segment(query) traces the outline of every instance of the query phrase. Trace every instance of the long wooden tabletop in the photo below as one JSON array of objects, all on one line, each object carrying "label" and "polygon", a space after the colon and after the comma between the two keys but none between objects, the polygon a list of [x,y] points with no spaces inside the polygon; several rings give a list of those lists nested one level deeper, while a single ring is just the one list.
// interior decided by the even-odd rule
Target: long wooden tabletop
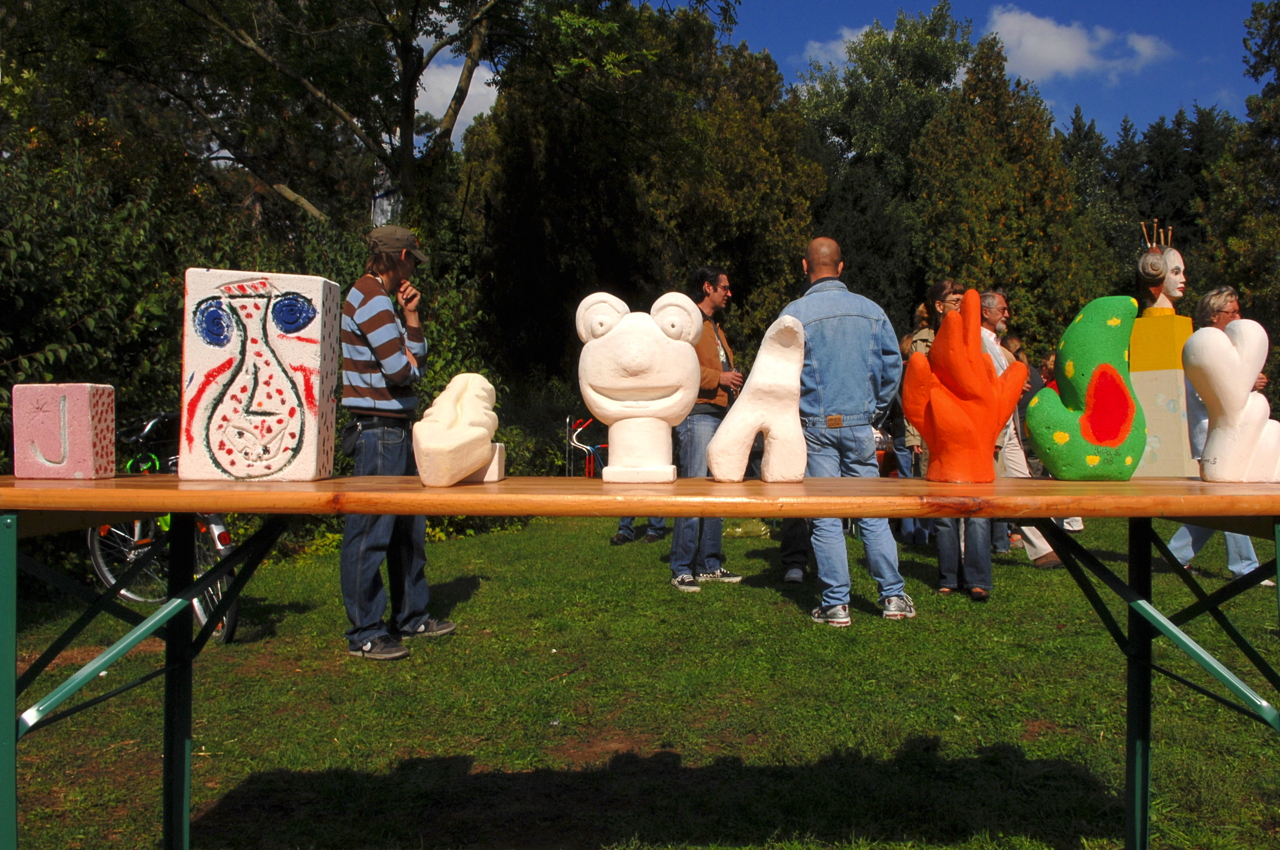
[{"label": "long wooden tabletop", "polygon": [[514,477],[492,484],[461,484],[446,488],[427,488],[411,477],[349,477],[302,483],[270,482],[180,481],[173,475],[145,475],[90,481],[17,479],[0,476],[0,511],[165,513],[170,512],[248,512],[266,514],[334,514],[339,513],[423,515],[568,516],[875,517],[922,517],[967,516],[1018,518],[1077,516],[1166,517],[1280,517],[1280,484],[1213,484],[1191,479],[1144,479],[1127,482],[1069,482],[1038,479],[1001,479],[989,484],[944,484],[915,479],[809,479],[799,483],[717,483],[708,479],[682,479],[670,484],[607,484],[598,479]]}]

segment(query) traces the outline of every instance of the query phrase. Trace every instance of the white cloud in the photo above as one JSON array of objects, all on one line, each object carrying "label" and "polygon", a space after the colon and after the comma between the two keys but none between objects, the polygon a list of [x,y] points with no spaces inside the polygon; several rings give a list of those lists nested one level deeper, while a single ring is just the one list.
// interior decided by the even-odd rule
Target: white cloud
[{"label": "white cloud", "polygon": [[869,25],[857,28],[841,27],[838,38],[826,42],[812,41],[807,42],[800,60],[806,67],[811,61],[815,61],[824,67],[833,63],[837,68],[842,67],[847,63],[846,43],[856,39],[869,29]]},{"label": "white cloud", "polygon": [[1135,73],[1148,65],[1172,56],[1174,51],[1166,42],[1156,36],[1128,33],[1121,37],[1112,30],[1098,26],[1087,28],[1081,23],[1061,24],[1049,17],[1040,17],[1011,5],[991,7],[987,31],[998,33],[1005,46],[1008,70],[1013,74],[1033,81],[1044,82],[1058,75],[1070,78],[1082,74],[1104,75],[1113,86],[1122,75]]},{"label": "white cloud", "polygon": [[[451,100],[462,70],[462,64],[436,61],[427,68],[422,77],[416,107],[419,112],[428,112],[437,118],[443,115]],[[497,95],[497,89],[484,84],[492,73],[482,65],[476,69],[452,136],[455,147],[459,145],[463,132],[477,116],[493,106]]]}]

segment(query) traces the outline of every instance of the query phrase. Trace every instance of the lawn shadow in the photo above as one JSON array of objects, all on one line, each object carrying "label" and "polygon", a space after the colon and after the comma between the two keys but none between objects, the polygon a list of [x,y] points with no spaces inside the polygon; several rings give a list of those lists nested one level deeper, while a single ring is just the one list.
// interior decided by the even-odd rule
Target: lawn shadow
[{"label": "lawn shadow", "polygon": [[753,766],[728,756],[701,767],[686,767],[679,753],[663,749],[652,753],[614,752],[606,763],[572,769],[540,769],[524,772],[475,772],[469,756],[405,760],[388,773],[278,770],[253,774],[192,820],[193,848],[357,847],[590,848],[636,842],[659,845],[764,844],[795,838],[834,846],[851,840],[959,844],[981,836],[1016,835],[1057,848],[1078,848],[1088,839],[1120,840],[1123,820],[1122,800],[1083,766],[1060,759],[1028,759],[1020,747],[1005,743],[981,748],[974,757],[944,758],[937,738],[916,737],[883,761],[856,751],[837,750],[810,764]]},{"label": "lawn shadow", "polygon": [[482,582],[490,580],[489,576],[461,575],[446,582],[430,585],[430,609],[437,619],[447,619],[458,604],[469,601],[480,587]]},{"label": "lawn shadow", "polygon": [[261,597],[250,596],[242,594],[239,599],[239,618],[234,640],[238,644],[250,644],[277,636],[279,627],[287,617],[304,615],[317,608],[315,604],[298,602],[286,603],[272,603]]}]

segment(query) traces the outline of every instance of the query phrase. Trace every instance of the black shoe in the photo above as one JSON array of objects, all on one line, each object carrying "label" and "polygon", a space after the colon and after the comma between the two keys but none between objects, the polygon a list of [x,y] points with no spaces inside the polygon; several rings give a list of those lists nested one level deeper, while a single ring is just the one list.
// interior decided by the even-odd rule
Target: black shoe
[{"label": "black shoe", "polygon": [[649,544],[660,542],[663,538],[663,535],[650,532],[643,538],[643,542]]},{"label": "black shoe", "polygon": [[407,657],[410,652],[398,641],[389,635],[381,635],[358,647],[348,649],[351,656],[368,658],[374,660],[398,660]]},{"label": "black shoe", "polygon": [[610,540],[610,545],[619,546],[632,542],[633,538],[627,536],[621,533],[616,533]]},{"label": "black shoe", "polygon": [[397,635],[400,640],[417,637],[435,637],[442,636],[452,633],[456,628],[456,624],[446,620],[442,621],[430,618],[410,632],[402,632]]}]

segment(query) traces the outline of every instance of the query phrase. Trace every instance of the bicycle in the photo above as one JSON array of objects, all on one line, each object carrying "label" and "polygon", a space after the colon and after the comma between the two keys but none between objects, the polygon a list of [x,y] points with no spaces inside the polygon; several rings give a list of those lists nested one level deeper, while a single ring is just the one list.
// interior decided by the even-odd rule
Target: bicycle
[{"label": "bicycle", "polygon": [[[169,515],[93,527],[87,530],[87,540],[92,566],[100,581],[109,589],[135,564],[149,557],[150,561],[119,593],[120,597],[134,602],[157,604],[166,601],[168,589],[168,551]],[[178,414],[165,413],[146,418],[134,426],[121,441],[136,448],[135,453],[124,463],[123,471],[132,475],[177,471]],[[233,550],[232,539],[220,514],[196,514],[196,578],[200,576]],[[193,613],[198,624],[203,627],[235,574],[231,573],[193,601]],[[219,643],[229,643],[233,640],[238,621],[238,602],[232,602],[213,635]],[[154,450],[162,450],[159,457]]]}]

